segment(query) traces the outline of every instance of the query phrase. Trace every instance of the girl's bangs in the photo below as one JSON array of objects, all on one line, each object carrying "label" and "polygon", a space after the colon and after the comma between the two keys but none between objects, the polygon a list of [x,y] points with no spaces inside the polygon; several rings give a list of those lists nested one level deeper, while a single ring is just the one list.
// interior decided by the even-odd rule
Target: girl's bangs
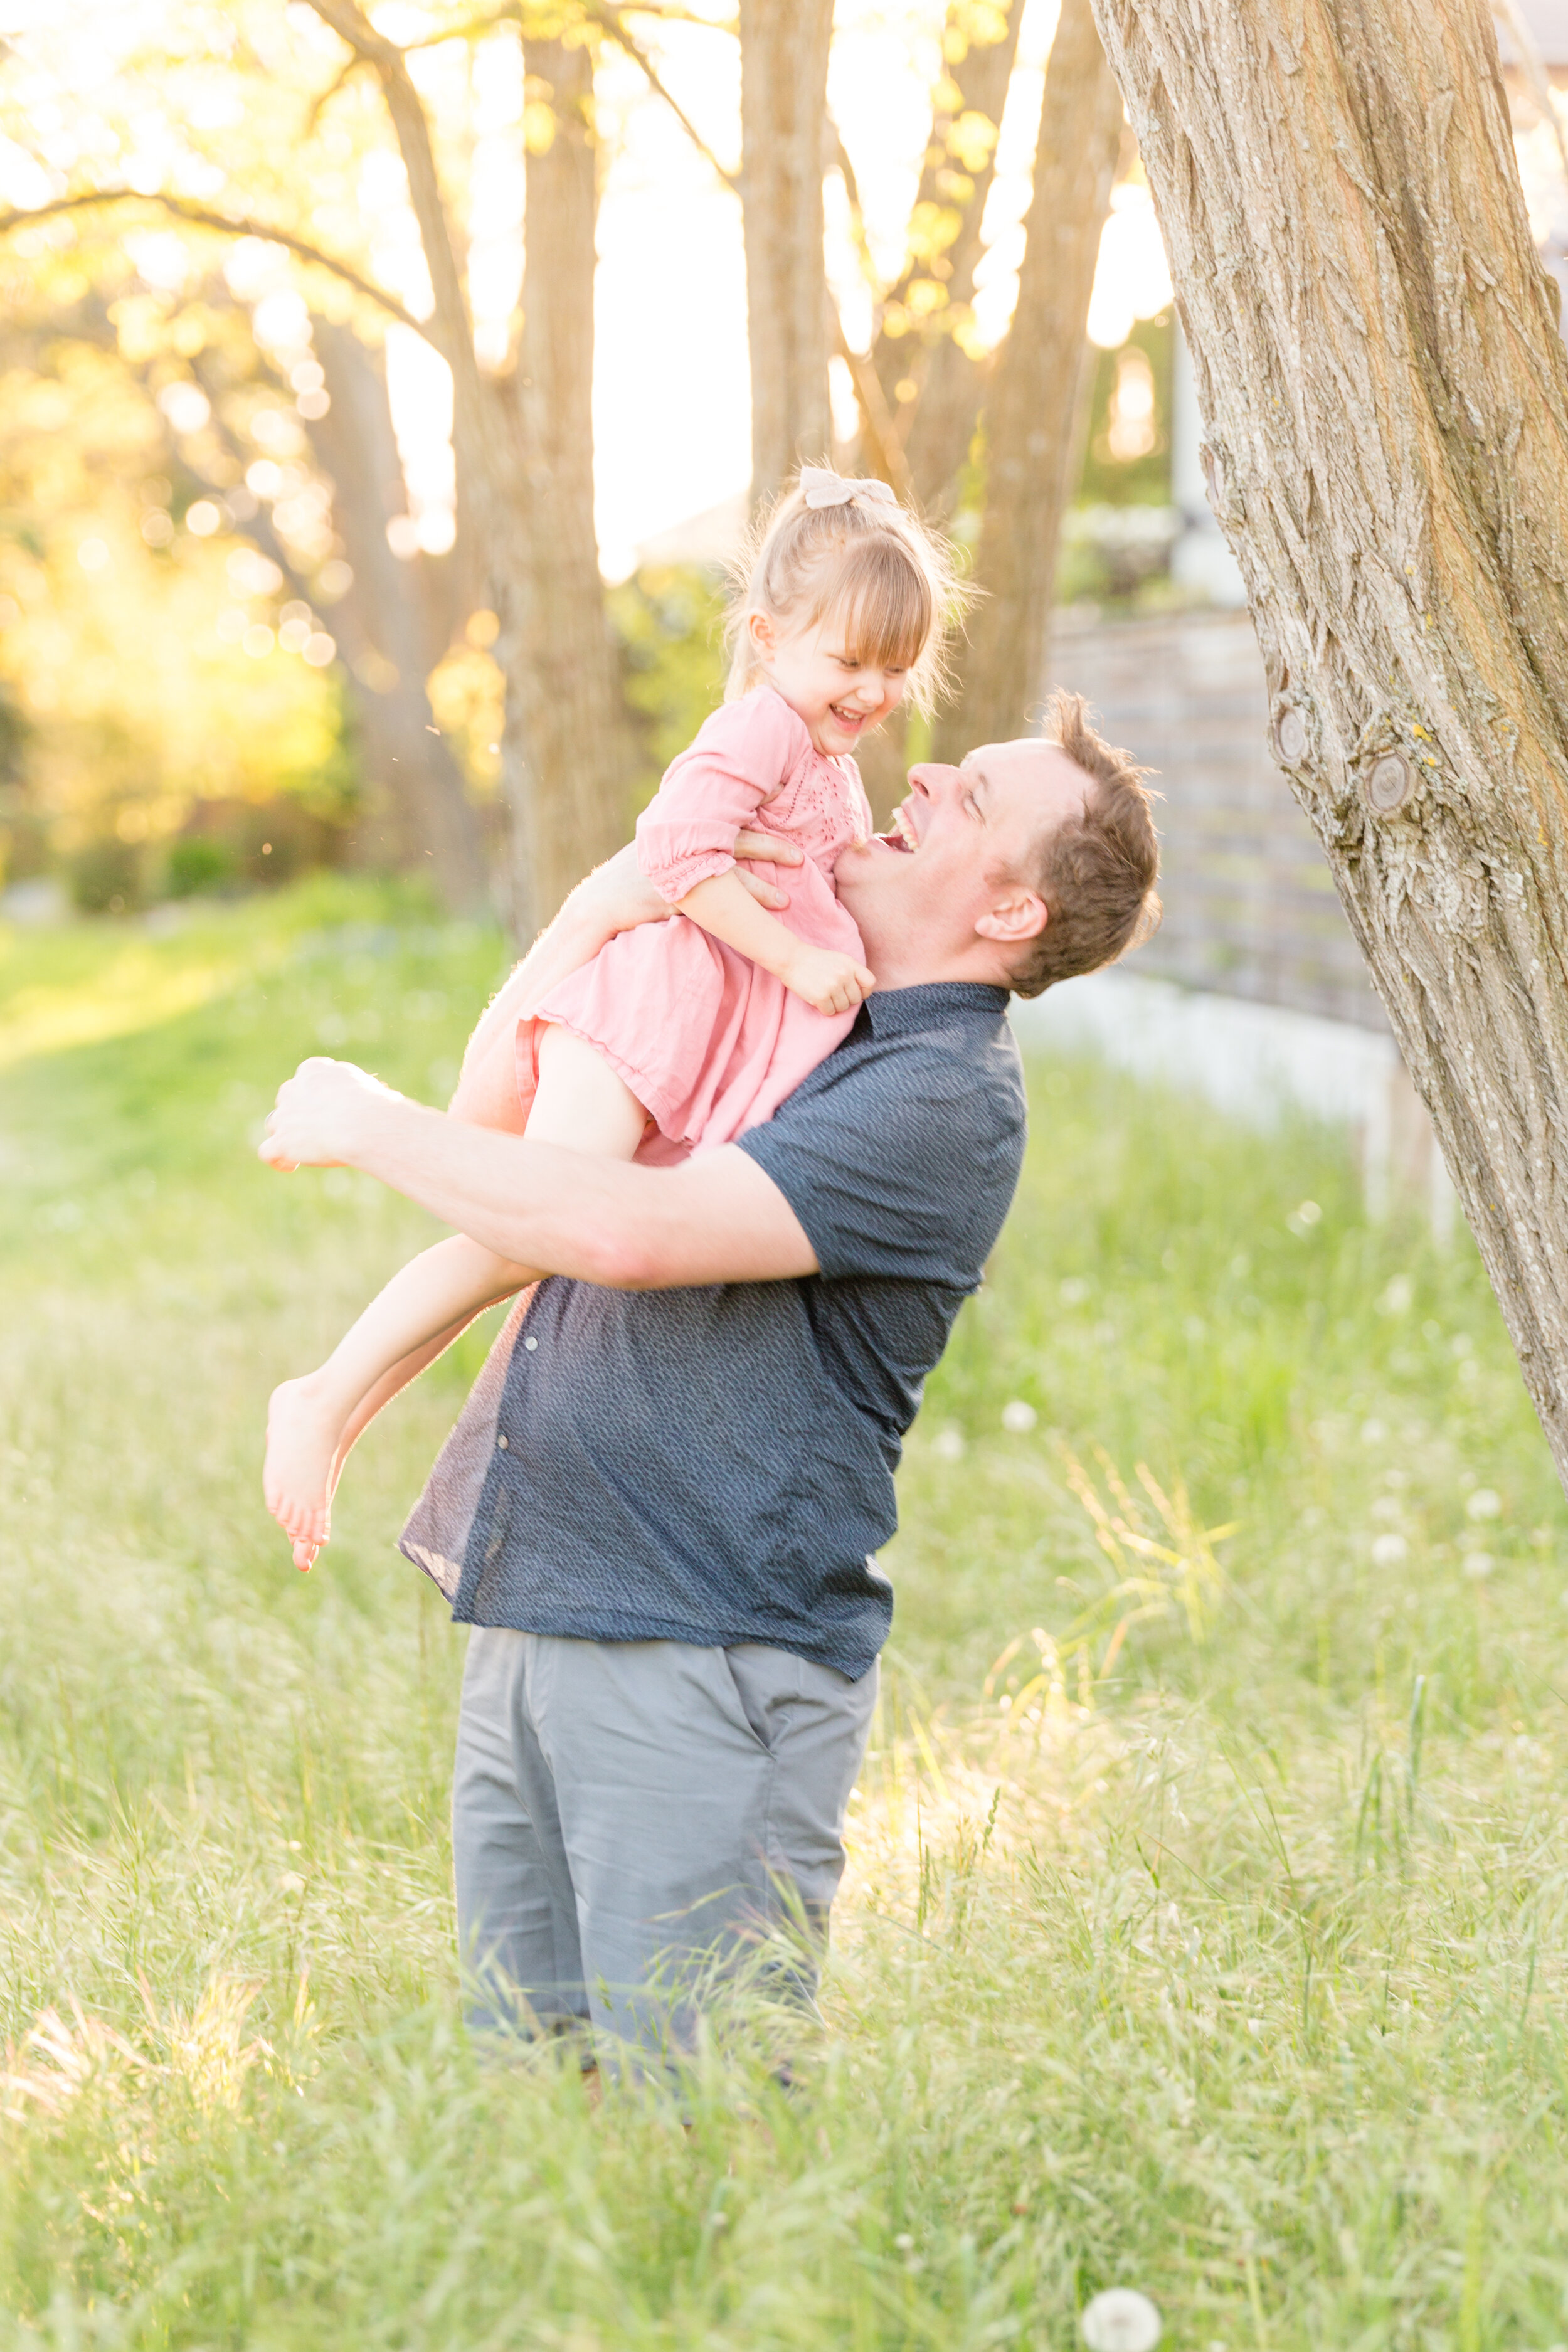
[{"label": "girl's bangs", "polygon": [[818,621],[831,616],[843,622],[848,652],[868,667],[914,669],[926,646],[935,616],[931,587],[909,551],[889,532],[841,551],[833,566],[833,593],[823,601],[815,616]]}]

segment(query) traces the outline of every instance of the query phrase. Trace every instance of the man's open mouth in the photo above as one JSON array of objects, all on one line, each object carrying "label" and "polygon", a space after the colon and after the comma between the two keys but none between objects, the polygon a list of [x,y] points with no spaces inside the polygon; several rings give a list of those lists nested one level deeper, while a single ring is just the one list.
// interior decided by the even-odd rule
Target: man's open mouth
[{"label": "man's open mouth", "polygon": [[903,854],[912,854],[919,846],[919,839],[911,822],[906,814],[904,806],[900,804],[894,810],[889,829],[884,834],[875,837],[881,845]]}]

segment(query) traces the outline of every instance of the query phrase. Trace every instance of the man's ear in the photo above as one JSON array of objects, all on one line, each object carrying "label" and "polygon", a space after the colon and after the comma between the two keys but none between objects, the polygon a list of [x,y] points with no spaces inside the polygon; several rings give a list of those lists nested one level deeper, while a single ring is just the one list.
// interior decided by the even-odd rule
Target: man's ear
[{"label": "man's ear", "polygon": [[1021,885],[1009,885],[1005,896],[976,921],[975,929],[979,935],[1004,944],[1016,944],[1041,935],[1050,916],[1043,898]]}]

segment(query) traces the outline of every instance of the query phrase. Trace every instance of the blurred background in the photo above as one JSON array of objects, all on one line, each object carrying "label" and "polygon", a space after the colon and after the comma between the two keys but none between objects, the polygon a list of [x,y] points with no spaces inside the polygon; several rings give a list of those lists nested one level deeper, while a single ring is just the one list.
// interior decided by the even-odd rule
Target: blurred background
[{"label": "blurred background", "polygon": [[[1146,186],[1083,5],[1058,40],[1056,0],[829,7],[823,1],[683,8],[283,5],[16,8],[1,87],[5,392],[0,436],[0,849],[7,912],[120,912],[339,865],[424,874],[447,912],[492,910],[526,930],[586,859],[613,845],[721,689],[715,624],[723,572],[751,512],[802,457],[884,476],[954,532],[991,593],[972,633],[952,741],[1023,730],[1042,689],[1053,572],[1074,614],[1158,614],[1230,595],[1233,574],[1188,483],[1197,460],[1163,253]],[[869,762],[884,805],[924,743],[899,733]]]},{"label": "blurred background", "polygon": [[[1373,1200],[1401,1186],[1452,1215],[1442,1166],[1309,830],[1268,756],[1264,684],[1237,572],[1205,499],[1201,420],[1150,194],[1084,0],[719,0],[633,10],[606,0],[513,0],[510,6],[242,0],[215,5],[22,2],[9,12],[0,116],[0,918],[132,917],[340,868],[420,881],[432,908],[529,938],[581,872],[612,849],[721,691],[718,627],[726,570],[751,520],[802,458],[881,476],[952,533],[980,591],[936,732],[900,714],[863,755],[874,806],[885,815],[912,759],[1028,730],[1057,679],[1089,694],[1108,731],[1158,772],[1163,803],[1165,926],[1135,969],[1052,999],[1050,1033],[1161,1068],[1175,1055],[1199,1090],[1226,1105],[1260,1086],[1355,1129]],[[1543,258],[1562,277],[1568,247],[1568,163],[1551,86],[1568,79],[1568,0],[1498,0],[1498,23],[1521,171]],[[1211,995],[1252,1008],[1215,1026]]]}]

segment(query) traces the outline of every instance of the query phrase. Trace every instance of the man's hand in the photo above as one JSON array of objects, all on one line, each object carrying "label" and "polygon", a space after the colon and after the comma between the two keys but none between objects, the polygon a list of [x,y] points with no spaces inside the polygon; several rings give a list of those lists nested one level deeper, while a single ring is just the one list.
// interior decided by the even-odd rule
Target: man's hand
[{"label": "man's hand", "polygon": [[786,987],[823,1014],[838,1014],[857,1008],[876,987],[873,972],[847,954],[802,943],[793,954],[780,974]]},{"label": "man's hand", "polygon": [[258,1157],[275,1169],[288,1173],[302,1165],[329,1166],[351,1162],[366,1127],[366,1117],[382,1104],[402,1100],[382,1082],[353,1065],[324,1057],[308,1058],[279,1089],[275,1107],[268,1116]]},{"label": "man's hand", "polygon": [[[583,930],[601,941],[648,921],[666,920],[675,910],[645,879],[638,866],[635,844],[628,844],[578,885],[562,908],[574,931]],[[797,845],[761,832],[743,831],[736,837],[734,850],[740,878],[752,898],[771,912],[788,907],[789,894],[749,869],[749,863],[787,866],[801,864],[803,854]]]},{"label": "man's hand", "polygon": [[751,871],[747,861],[779,866],[800,866],[804,855],[797,845],[774,835],[744,830],[737,836],[734,847],[740,878],[755,900],[769,911],[778,912],[791,904],[789,894]]}]

